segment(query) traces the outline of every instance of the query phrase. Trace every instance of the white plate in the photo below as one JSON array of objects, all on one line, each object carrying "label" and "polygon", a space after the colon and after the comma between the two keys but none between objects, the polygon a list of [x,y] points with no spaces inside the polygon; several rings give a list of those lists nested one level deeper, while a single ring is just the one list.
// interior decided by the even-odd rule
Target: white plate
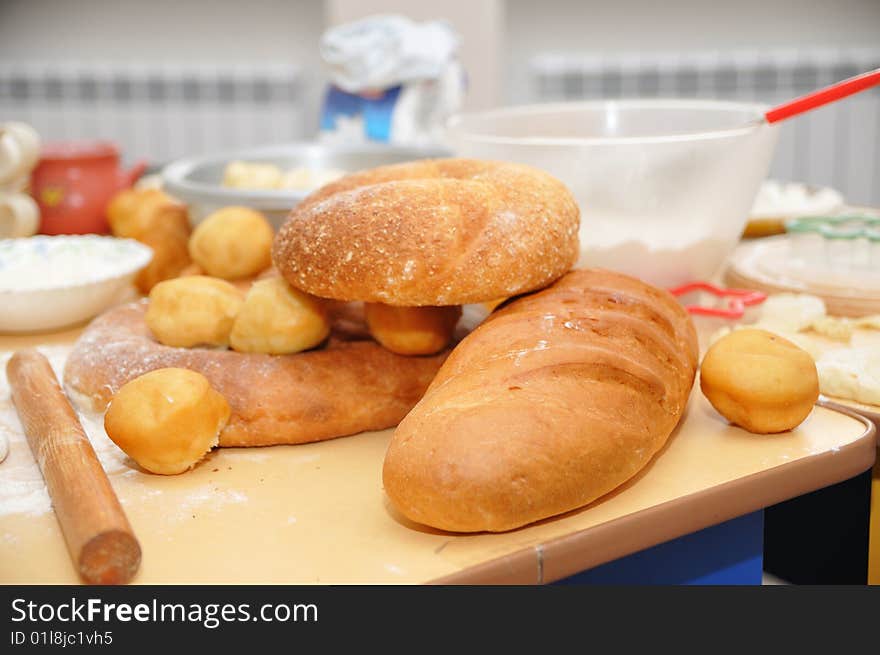
[{"label": "white plate", "polygon": [[61,328],[87,321],[131,294],[133,277],[152,260],[152,249],[136,241],[96,235],[62,235],[0,240],[0,332],[36,332]]}]

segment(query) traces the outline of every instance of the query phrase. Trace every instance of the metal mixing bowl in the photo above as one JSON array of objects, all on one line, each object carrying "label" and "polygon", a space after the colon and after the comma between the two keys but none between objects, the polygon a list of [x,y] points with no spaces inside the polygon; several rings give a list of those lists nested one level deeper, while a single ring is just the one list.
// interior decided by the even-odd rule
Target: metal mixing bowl
[{"label": "metal mixing bowl", "polygon": [[306,167],[318,170],[335,169],[352,172],[378,166],[420,159],[450,156],[449,151],[439,148],[397,146],[388,144],[335,145],[316,143],[291,143],[183,159],[173,162],[164,168],[161,175],[163,188],[170,194],[189,205],[191,220],[196,223],[215,210],[230,205],[247,206],[263,212],[276,228],[281,225],[292,208],[308,195],[310,191],[283,189],[247,189],[226,187],[221,184],[227,163],[238,160],[248,162],[273,164],[284,170],[300,167]]}]

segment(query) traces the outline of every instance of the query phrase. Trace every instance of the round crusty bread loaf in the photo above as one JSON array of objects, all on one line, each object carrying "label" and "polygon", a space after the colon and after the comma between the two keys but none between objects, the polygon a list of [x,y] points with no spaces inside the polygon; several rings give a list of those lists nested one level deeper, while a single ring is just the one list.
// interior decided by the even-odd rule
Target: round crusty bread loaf
[{"label": "round crusty bread loaf", "polygon": [[292,285],[314,295],[348,301],[360,300],[401,306],[458,305],[508,297],[546,286],[569,270],[577,259],[579,210],[573,196],[561,182],[543,171],[519,164],[462,159],[419,161],[377,168],[349,175],[318,190],[294,209],[274,240],[273,259],[277,268]]},{"label": "round crusty bread loaf", "polygon": [[581,507],[618,487],[644,467],[663,446],[684,411],[694,379],[698,357],[696,333],[689,315],[669,293],[622,274],[598,270],[575,270],[544,291],[521,298],[496,311],[454,349],[419,402],[395,430],[384,461],[383,484],[392,503],[406,518],[437,528],[454,531],[504,531]]}]

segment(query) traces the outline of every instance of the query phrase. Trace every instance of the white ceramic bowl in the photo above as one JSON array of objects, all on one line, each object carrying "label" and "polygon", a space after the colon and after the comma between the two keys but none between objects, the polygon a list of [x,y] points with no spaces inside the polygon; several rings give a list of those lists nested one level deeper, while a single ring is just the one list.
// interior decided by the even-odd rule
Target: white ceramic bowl
[{"label": "white ceramic bowl", "polygon": [[383,144],[367,144],[346,146],[315,143],[291,143],[184,159],[171,163],[163,169],[161,177],[163,189],[189,206],[191,222],[197,223],[210,213],[225,206],[236,205],[249,207],[263,212],[276,228],[282,225],[292,208],[313,190],[275,189],[248,189],[224,187],[222,182],[226,165],[233,161],[273,164],[284,171],[294,168],[304,167],[316,170],[340,170],[348,173],[373,167],[419,159],[448,156],[446,149],[399,146]]},{"label": "white ceramic bowl", "polygon": [[777,141],[778,128],[758,121],[764,108],[760,105],[700,100],[626,100],[582,102],[515,107],[452,117],[447,134],[455,155],[522,162],[544,169],[562,180],[573,192],[581,208],[581,255],[578,265],[611,268],[634,275],[664,287],[712,277],[738,242],[760,183],[765,179]]},{"label": "white ceramic bowl", "polygon": [[133,277],[152,259],[152,249],[134,240],[94,235],[63,235],[0,240],[0,331],[17,333],[46,331],[81,323],[94,317],[131,294]]}]

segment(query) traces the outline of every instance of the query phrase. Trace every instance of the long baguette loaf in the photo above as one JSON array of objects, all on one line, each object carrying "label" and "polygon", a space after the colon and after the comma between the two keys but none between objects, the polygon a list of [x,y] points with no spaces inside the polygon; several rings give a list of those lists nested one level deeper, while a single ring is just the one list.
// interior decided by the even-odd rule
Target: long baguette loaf
[{"label": "long baguette loaf", "polygon": [[546,290],[519,299],[497,311],[453,350],[423,397],[396,429],[385,458],[382,480],[391,502],[409,519],[441,529],[466,532],[507,530],[583,506],[614,489],[640,471],[663,445],[683,414],[694,379],[698,358],[697,338],[689,315],[670,294],[628,276],[601,270],[574,270]]}]

